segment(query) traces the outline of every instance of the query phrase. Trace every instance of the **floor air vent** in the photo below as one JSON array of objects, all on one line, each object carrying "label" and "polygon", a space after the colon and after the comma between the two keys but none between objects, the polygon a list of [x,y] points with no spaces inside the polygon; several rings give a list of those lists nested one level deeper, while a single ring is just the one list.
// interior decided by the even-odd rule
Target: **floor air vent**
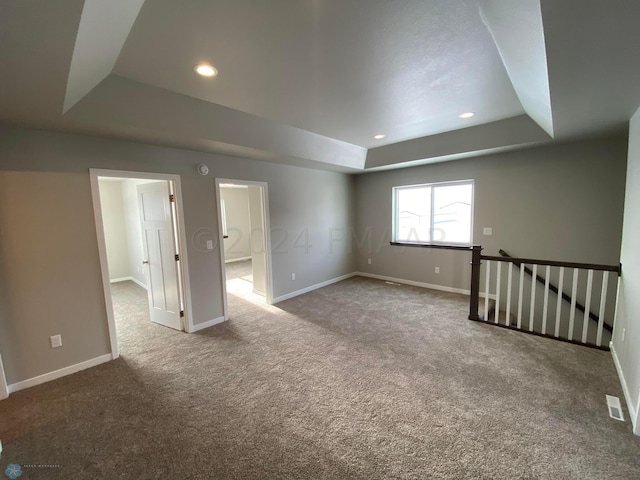
[{"label": "floor air vent", "polygon": [[606,395],[607,404],[609,412],[610,417],[620,421],[624,421],[624,416],[622,410],[621,404],[619,398],[614,396]]}]

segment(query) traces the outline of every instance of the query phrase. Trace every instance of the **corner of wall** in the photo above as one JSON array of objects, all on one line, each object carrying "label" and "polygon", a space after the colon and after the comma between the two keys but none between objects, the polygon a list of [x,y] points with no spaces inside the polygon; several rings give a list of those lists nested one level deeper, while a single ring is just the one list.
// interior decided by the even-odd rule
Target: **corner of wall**
[{"label": "corner of wall", "polygon": [[636,241],[640,233],[640,221],[639,217],[640,207],[640,108],[634,115],[630,122],[623,224],[621,254],[622,273],[619,282],[615,321],[611,349],[614,361],[634,428],[634,433],[640,436],[640,426],[638,420],[638,411],[640,407],[640,318],[637,313],[640,309],[640,249]]}]

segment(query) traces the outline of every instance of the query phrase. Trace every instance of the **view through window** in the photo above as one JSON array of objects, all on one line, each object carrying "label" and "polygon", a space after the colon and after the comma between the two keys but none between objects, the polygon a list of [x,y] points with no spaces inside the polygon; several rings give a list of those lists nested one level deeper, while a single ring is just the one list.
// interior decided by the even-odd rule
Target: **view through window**
[{"label": "view through window", "polygon": [[394,219],[393,240],[397,242],[449,244],[458,245],[472,245],[473,180],[460,182],[418,185],[397,187],[393,187],[394,209],[393,213]]}]

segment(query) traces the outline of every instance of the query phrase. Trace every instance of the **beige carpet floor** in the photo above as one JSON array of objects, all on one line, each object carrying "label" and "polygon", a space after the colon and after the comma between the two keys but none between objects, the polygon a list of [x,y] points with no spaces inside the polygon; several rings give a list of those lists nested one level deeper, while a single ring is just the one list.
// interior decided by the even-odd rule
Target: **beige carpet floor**
[{"label": "beige carpet floor", "polygon": [[25,468],[22,478],[72,479],[317,479],[530,478],[553,479],[640,479],[640,439],[632,435],[630,424],[608,418],[604,394],[622,395],[609,353],[466,321],[468,297],[360,278],[353,278],[273,306],[252,303],[230,294],[231,321],[188,336],[148,322],[143,290],[129,282],[115,286],[121,359],[15,394],[0,403],[0,435],[5,449],[0,464],[3,471],[8,463],[61,465],[56,468]]}]

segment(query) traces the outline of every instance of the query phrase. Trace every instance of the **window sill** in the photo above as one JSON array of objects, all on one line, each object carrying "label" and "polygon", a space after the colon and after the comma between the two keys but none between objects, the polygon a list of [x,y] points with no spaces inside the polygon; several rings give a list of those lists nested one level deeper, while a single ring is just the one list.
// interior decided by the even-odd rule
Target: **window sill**
[{"label": "window sill", "polygon": [[391,241],[390,246],[411,247],[430,248],[439,249],[458,250],[471,251],[474,247],[471,245],[442,244],[425,243],[413,242],[395,242]]}]

